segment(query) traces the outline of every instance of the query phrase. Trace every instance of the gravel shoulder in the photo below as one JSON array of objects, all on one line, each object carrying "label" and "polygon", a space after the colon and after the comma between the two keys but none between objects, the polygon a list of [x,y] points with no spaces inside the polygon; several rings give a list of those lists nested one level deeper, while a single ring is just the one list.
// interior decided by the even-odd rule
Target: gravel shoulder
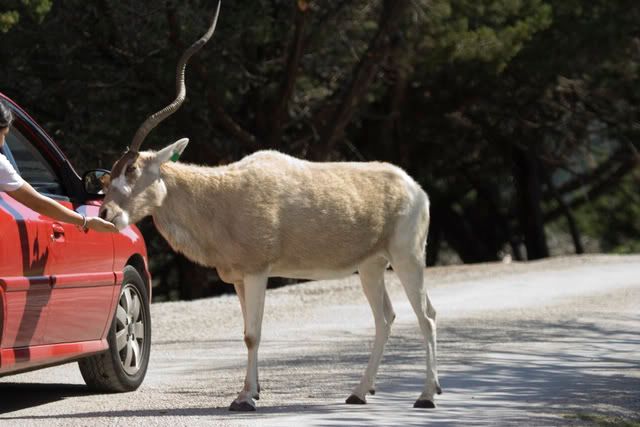
[{"label": "gravel shoulder", "polygon": [[355,407],[342,403],[359,380],[367,362],[374,330],[371,314],[356,276],[341,280],[311,282],[268,291],[260,356],[261,397],[258,414],[232,414],[226,409],[242,385],[246,357],[239,304],[235,295],[185,302],[162,303],[151,306],[154,332],[151,364],[144,385],[135,393],[104,395],[87,393],[75,363],[0,379],[0,422],[3,426],[48,425],[321,425],[584,425],[599,419],[637,421],[640,415],[640,256],[588,256],[521,263],[428,268],[425,279],[438,314],[439,371],[444,394],[438,398],[436,410],[415,410],[411,407],[420,392],[424,376],[424,351],[414,315],[393,272],[389,272],[386,281],[397,316],[379,372],[376,395],[368,397],[368,405]]}]

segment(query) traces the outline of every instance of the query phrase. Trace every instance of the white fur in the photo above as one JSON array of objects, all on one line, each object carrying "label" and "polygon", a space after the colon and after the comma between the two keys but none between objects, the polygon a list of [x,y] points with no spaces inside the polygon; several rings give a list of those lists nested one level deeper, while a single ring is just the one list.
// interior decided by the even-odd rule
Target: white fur
[{"label": "white fur", "polygon": [[259,394],[257,359],[267,279],[274,276],[313,279],[339,278],[358,271],[375,320],[376,332],[372,353],[366,371],[352,394],[362,401],[373,387],[376,375],[395,315],[384,284],[384,271],[390,263],[398,275],[417,316],[427,349],[425,386],[419,399],[432,400],[439,387],[436,363],[436,332],[435,313],[424,284],[425,246],[429,223],[429,199],[419,185],[400,168],[386,163],[316,163],[298,159],[273,151],[260,151],[227,166],[213,168],[169,162],[173,154],[184,150],[188,140],[180,140],[156,153],[141,152],[134,166],[140,175],[129,179],[132,197],[127,197],[123,177],[115,177],[117,191],[107,193],[103,207],[117,223],[135,222],[147,215],[152,215],[157,228],[175,250],[205,266],[215,267],[223,280],[234,285],[240,300],[244,321],[244,333],[248,351],[247,372],[244,387],[234,403],[255,406],[254,398]]},{"label": "white fur", "polygon": [[112,187],[114,189],[118,191],[127,197],[131,195],[131,187],[128,183],[126,178],[124,175],[120,175],[122,176],[117,177],[111,181],[110,188]]},{"label": "white fur", "polygon": [[129,216],[127,212],[126,211],[122,211],[119,215],[111,219],[114,224],[118,230],[122,230],[129,226],[130,225],[129,220]]}]

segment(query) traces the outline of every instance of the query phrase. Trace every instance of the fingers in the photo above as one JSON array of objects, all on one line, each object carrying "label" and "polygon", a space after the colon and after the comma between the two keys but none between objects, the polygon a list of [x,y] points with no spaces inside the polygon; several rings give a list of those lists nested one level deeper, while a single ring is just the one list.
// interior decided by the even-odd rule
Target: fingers
[{"label": "fingers", "polygon": [[100,232],[118,232],[117,228],[113,223],[106,221],[101,218],[97,217],[91,217],[87,219],[87,224],[89,229]]},{"label": "fingers", "polygon": [[118,230],[114,224],[110,222],[100,219],[102,218],[98,218],[96,219],[100,220],[101,231],[110,232],[118,232]]}]

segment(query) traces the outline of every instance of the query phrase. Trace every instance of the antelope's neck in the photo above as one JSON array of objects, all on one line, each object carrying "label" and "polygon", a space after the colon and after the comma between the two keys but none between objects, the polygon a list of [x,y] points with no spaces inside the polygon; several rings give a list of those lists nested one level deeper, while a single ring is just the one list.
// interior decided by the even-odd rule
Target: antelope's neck
[{"label": "antelope's neck", "polygon": [[212,219],[217,214],[215,205],[216,195],[220,190],[221,175],[222,171],[217,168],[210,168],[174,163],[166,163],[161,168],[161,176],[166,188],[166,195],[161,205],[154,210],[153,219],[158,230],[169,243],[173,249],[202,264],[207,265],[205,255],[211,250],[206,234]]}]

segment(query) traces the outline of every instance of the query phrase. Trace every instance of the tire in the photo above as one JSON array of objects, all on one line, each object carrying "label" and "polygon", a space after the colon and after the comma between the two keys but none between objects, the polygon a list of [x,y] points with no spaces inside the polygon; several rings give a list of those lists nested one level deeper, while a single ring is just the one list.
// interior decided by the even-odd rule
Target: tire
[{"label": "tire", "polygon": [[142,383],[146,374],[150,355],[151,333],[151,322],[148,297],[146,287],[143,280],[137,270],[131,266],[125,266],[124,275],[119,298],[111,327],[107,339],[109,346],[108,351],[83,359],[78,362],[81,373],[88,387],[92,390],[102,392],[126,392],[136,390]]}]

